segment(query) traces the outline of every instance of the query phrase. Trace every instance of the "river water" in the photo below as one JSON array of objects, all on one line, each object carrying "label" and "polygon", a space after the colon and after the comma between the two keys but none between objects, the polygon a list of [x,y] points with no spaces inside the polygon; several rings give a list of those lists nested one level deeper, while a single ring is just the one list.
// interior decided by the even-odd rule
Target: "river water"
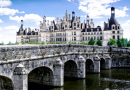
[{"label": "river water", "polygon": [[35,84],[33,83],[29,83],[29,90],[130,90],[130,69],[112,69],[110,70],[101,70],[100,74],[87,74],[85,79],[67,79],[65,78],[64,82],[64,86],[60,88],[49,87]]}]

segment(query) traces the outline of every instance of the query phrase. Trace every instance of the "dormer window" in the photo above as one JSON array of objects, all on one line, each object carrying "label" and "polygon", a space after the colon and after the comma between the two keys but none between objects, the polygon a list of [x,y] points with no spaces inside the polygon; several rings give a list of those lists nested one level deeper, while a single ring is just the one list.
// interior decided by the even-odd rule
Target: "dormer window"
[{"label": "dormer window", "polygon": [[114,25],[113,28],[114,29],[115,29]]},{"label": "dormer window", "polygon": [[119,25],[118,28],[119,29],[120,29]]}]

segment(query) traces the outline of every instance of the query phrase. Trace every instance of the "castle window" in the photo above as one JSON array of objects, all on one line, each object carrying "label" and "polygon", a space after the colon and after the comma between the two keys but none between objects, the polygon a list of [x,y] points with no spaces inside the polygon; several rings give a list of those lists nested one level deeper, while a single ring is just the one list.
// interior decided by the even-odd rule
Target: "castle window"
[{"label": "castle window", "polygon": [[90,35],[90,33],[87,34]]},{"label": "castle window", "polygon": [[84,36],[84,33],[83,34]]},{"label": "castle window", "polygon": [[119,35],[118,34],[117,39],[120,39]]},{"label": "castle window", "polygon": [[100,36],[100,40],[102,40],[102,36]]},{"label": "castle window", "polygon": [[76,32],[74,32],[74,35],[76,35]]},{"label": "castle window", "polygon": [[51,37],[53,37],[53,34],[51,34]]},{"label": "castle window", "polygon": [[53,25],[52,28],[53,30]]},{"label": "castle window", "polygon": [[100,35],[102,35],[102,32],[100,32]]},{"label": "castle window", "polygon": [[117,31],[118,34],[121,32]]},{"label": "castle window", "polygon": [[115,29],[114,25],[113,28],[114,29]]},{"label": "castle window", "polygon": [[74,23],[74,26],[76,26],[76,23]]},{"label": "castle window", "polygon": [[73,31],[72,34],[73,36]]},{"label": "castle window", "polygon": [[65,25],[65,28],[67,28],[67,25]]},{"label": "castle window", "polygon": [[115,34],[115,31],[114,31],[111,33]]},{"label": "castle window", "polygon": [[96,32],[94,32],[94,35],[96,35]]},{"label": "castle window", "polygon": [[88,37],[88,40],[90,40],[90,37]]},{"label": "castle window", "polygon": [[74,41],[76,41],[76,37],[74,37]]},{"label": "castle window", "polygon": [[119,27],[118,25],[118,29],[121,29]]},{"label": "castle window", "polygon": [[94,35],[94,40],[96,40],[96,37]]},{"label": "castle window", "polygon": [[72,40],[73,42],[73,38],[72,36]]},{"label": "castle window", "polygon": [[87,36],[87,33],[86,34]]},{"label": "castle window", "polygon": [[84,38],[83,36],[83,40],[84,42]]},{"label": "castle window", "polygon": [[93,33],[90,34],[93,35]]},{"label": "castle window", "polygon": [[87,36],[86,39],[87,41]]},{"label": "castle window", "polygon": [[73,28],[76,29],[76,27]]},{"label": "castle window", "polygon": [[113,39],[115,39],[115,36],[113,36]]}]

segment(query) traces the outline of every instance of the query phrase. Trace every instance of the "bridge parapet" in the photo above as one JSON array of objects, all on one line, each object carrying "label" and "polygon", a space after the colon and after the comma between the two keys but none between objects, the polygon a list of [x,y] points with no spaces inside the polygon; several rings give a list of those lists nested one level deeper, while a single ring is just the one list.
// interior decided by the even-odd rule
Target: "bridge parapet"
[{"label": "bridge parapet", "polygon": [[84,53],[82,52],[87,53],[108,53],[109,49],[109,47],[92,46],[80,45],[20,45],[18,46],[0,46],[0,61],[14,60],[17,59],[19,60],[22,59],[36,57],[40,56],[44,57],[46,55],[55,55],[59,54],[58,55],[62,53],[68,54],[69,53],[78,53],[76,52],[81,53],[81,52]]}]

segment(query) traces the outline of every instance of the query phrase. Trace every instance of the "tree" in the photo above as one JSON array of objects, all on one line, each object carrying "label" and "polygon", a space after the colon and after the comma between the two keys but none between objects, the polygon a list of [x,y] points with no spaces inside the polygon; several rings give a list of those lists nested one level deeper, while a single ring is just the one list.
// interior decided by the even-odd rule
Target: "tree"
[{"label": "tree", "polygon": [[88,43],[88,45],[94,45],[95,42],[93,38],[92,37]]},{"label": "tree", "polygon": [[0,42],[0,45],[4,45],[3,41],[1,44]]},{"label": "tree", "polygon": [[98,46],[102,46],[102,42],[99,38],[96,43]]},{"label": "tree", "polygon": [[12,45],[12,43],[10,42],[6,45]]},{"label": "tree", "polygon": [[127,47],[130,47],[130,39],[127,44]]},{"label": "tree", "polygon": [[115,45],[116,43],[115,39],[110,39],[110,41],[108,41],[107,45]]},{"label": "tree", "polygon": [[44,45],[46,43],[43,42],[40,44]]},{"label": "tree", "polygon": [[22,43],[23,44],[25,44],[24,40]]},{"label": "tree", "polygon": [[125,38],[120,38],[122,39],[118,39],[117,42],[117,46],[120,47],[127,47],[128,40]]},{"label": "tree", "polygon": [[15,44],[16,45],[20,44],[16,41]]}]

